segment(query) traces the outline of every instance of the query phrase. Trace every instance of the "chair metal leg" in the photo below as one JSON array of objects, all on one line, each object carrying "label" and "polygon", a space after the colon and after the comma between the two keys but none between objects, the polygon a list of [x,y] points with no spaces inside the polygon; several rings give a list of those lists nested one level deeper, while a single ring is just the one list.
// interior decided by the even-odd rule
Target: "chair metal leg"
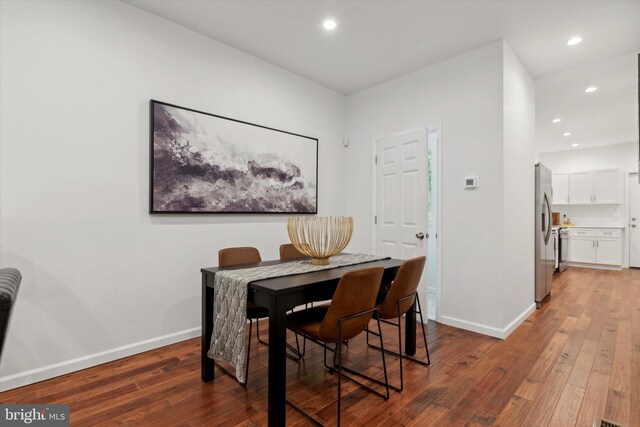
[{"label": "chair metal leg", "polygon": [[[372,348],[382,351],[399,358],[400,366],[400,387],[390,385],[391,388],[399,392],[403,390],[403,359],[408,359],[425,366],[430,366],[430,356],[429,354],[423,317],[419,297],[417,292],[398,299],[397,304],[397,323],[392,322],[382,319],[378,319],[383,322],[389,324],[398,328],[398,339],[399,351],[397,352],[388,349],[384,349],[368,342],[368,334],[367,335],[367,345]],[[408,355],[402,353],[402,337],[401,320],[402,316],[400,308],[402,300],[412,298],[415,296],[418,308],[417,312],[420,316],[420,321],[425,347],[427,362]],[[367,333],[376,334],[367,329]]]},{"label": "chair metal leg", "polygon": [[[341,366],[341,355],[338,351],[332,350],[325,345],[325,366],[331,371],[336,372],[340,372],[339,375],[357,384],[375,394],[385,399],[385,400],[389,398],[389,388],[386,367],[386,363],[383,363],[383,367],[385,379],[384,382],[376,378],[374,378],[365,374],[343,366]],[[373,382],[384,386],[386,393],[384,394],[379,391],[372,388],[359,381],[351,376],[345,374],[343,371],[346,371]],[[332,367],[327,366],[326,361],[326,350],[333,351],[334,353],[334,363]],[[342,328],[342,322],[353,319],[359,315],[353,315],[339,320],[339,328]],[[340,350],[344,341],[342,339],[341,329],[339,329],[339,336],[340,340],[336,345]],[[384,348],[382,338],[381,329],[379,329],[379,334],[372,332],[370,332],[376,335],[379,335],[382,348]],[[335,369],[337,365],[335,362],[336,355],[338,358],[338,364],[340,365],[338,370]]]},{"label": "chair metal leg", "polygon": [[[294,333],[296,337],[296,349],[294,353],[297,357],[298,358],[293,360],[299,361],[304,358],[304,357],[306,353],[306,336],[302,335],[303,340],[302,351],[301,353],[298,338],[298,333],[294,332]],[[308,309],[310,305],[313,309],[314,303],[313,302],[309,303],[305,303],[305,309]],[[294,312],[293,308],[291,311]]]},{"label": "chair metal leg", "polygon": [[[251,341],[252,331],[253,327],[251,318],[249,318],[250,326],[249,331],[249,335],[246,353],[245,377],[245,383],[240,385],[246,388],[248,383],[248,378],[249,368],[251,349]],[[214,366],[218,367],[222,371],[226,374],[235,379],[236,375],[230,372],[222,366],[214,361]]]},{"label": "chair metal leg", "polygon": [[[392,386],[388,381],[386,366],[386,361],[384,354],[390,351],[384,348],[383,340],[380,322],[380,319],[376,318],[378,326],[378,333],[371,331],[367,327],[366,331],[371,334],[379,337],[381,347],[375,346],[370,344],[371,347],[378,349],[382,348],[385,351],[382,351],[383,364],[383,368],[385,380],[384,381],[374,378],[362,373],[346,367],[342,367],[343,370],[364,378],[372,382],[376,383],[385,387],[386,391],[386,396],[364,385],[362,386],[384,398],[388,400],[389,393],[388,389],[391,388],[397,391],[401,391],[396,387]],[[359,382],[352,378],[344,375],[349,379],[359,384]]]},{"label": "chair metal leg", "polygon": [[418,358],[404,354],[403,358],[411,360],[424,366],[430,366],[430,357],[428,349],[427,341],[426,336],[426,331],[424,325],[424,320],[421,308],[419,296],[418,296],[417,291],[415,295],[417,301],[418,309],[415,313],[418,313],[420,317],[420,324],[421,326],[427,360],[426,362]]},{"label": "chair metal leg", "polygon": [[312,417],[303,410],[289,400],[286,400],[286,403],[292,407],[295,410],[313,423],[314,425],[323,427],[324,425]]},{"label": "chair metal leg", "polygon": [[300,347],[299,343],[298,334],[294,332],[296,343],[296,347],[294,348],[293,346],[286,342],[286,346],[289,351],[286,352],[286,356],[290,359],[296,362],[299,362],[304,359],[304,352],[300,352]]},{"label": "chair metal leg", "polygon": [[[245,375],[245,383],[241,385],[246,388],[248,383],[249,368],[251,351],[251,341],[253,325],[253,318],[248,318],[250,324],[247,348],[246,354]],[[298,362],[302,359],[304,355],[304,350],[301,354],[297,333],[296,335],[296,348],[287,343],[287,347],[291,350],[293,354],[288,353],[287,351],[286,355],[291,359]],[[263,344],[268,345],[268,343],[260,340],[259,335],[259,319],[256,319],[256,326],[258,341]],[[228,370],[217,364],[213,365],[219,368],[225,373],[235,378],[235,375],[231,374]]]},{"label": "chair metal leg", "polygon": [[[330,348],[326,342],[322,342],[301,333],[304,337],[322,346],[323,348],[323,364],[329,371],[338,373],[338,409],[337,424],[339,427],[341,420],[341,394],[342,378],[352,381],[357,384],[375,394],[385,399],[389,399],[389,392],[388,377],[384,352],[382,354],[384,377],[384,382],[366,375],[342,366],[342,345],[346,340],[342,340],[342,325],[344,321],[350,320],[359,316],[377,311],[375,308],[346,317],[339,320],[339,328],[338,341],[335,349]],[[386,390],[385,394],[368,386],[343,372],[348,371],[377,383],[384,385]],[[294,404],[287,400],[288,404],[307,418],[317,425],[323,425]],[[327,350],[334,353],[333,365],[331,367],[327,361]],[[378,319],[378,328],[380,339],[380,345],[384,350],[384,344],[382,340],[381,327]]]},{"label": "chair metal leg", "polygon": [[256,319],[257,340],[262,344],[268,346],[268,342],[265,341],[260,338],[259,325],[259,319]]},{"label": "chair metal leg", "polygon": [[382,349],[381,354],[382,359],[384,376],[384,380],[386,388],[386,392],[387,400],[389,397],[389,385],[386,364],[384,346],[380,320],[377,316],[376,319],[380,336],[380,344]]},{"label": "chair metal leg", "polygon": [[[338,388],[337,417],[337,426],[340,427],[341,415],[341,389],[342,367],[342,321],[340,321],[339,326],[339,337],[337,345],[338,361]],[[335,360],[335,353],[334,355],[334,362]]]},{"label": "chair metal leg", "polygon": [[[287,348],[291,351],[291,353],[287,352],[286,356],[293,360],[297,362],[304,358],[304,349],[301,353],[297,335],[296,333],[296,349],[288,343],[286,343]],[[265,341],[260,338],[259,325],[259,319],[256,319],[256,328],[257,334],[256,332],[258,342],[264,345],[269,346],[268,342]],[[250,324],[252,320],[250,317]]]},{"label": "chair metal leg", "polygon": [[[248,340],[246,355],[245,374],[245,383],[241,385],[246,388],[248,383],[249,367],[250,363],[251,347],[251,341],[253,325],[253,318],[248,318],[250,324]],[[299,344],[297,334],[296,337],[296,344],[297,350],[287,343],[287,347],[290,348],[294,355],[290,354],[287,351],[286,355],[290,358],[295,361],[300,361],[302,358],[302,354],[299,349]],[[214,364],[224,372],[230,376],[235,377],[235,375],[231,374],[229,371],[218,364]],[[259,321],[260,320],[256,319],[256,325],[257,335],[259,332]],[[258,338],[259,342],[268,345],[268,344]]]},{"label": "chair metal leg", "polygon": [[400,370],[400,386],[398,391],[403,391],[403,363],[402,340],[401,322],[400,305],[400,301],[398,301],[398,306],[397,310],[398,318],[398,355],[400,367],[399,372]]},{"label": "chair metal leg", "polygon": [[418,295],[416,292],[416,297],[418,308],[418,312],[420,316],[420,320],[423,337],[424,341],[427,358],[427,362],[426,363],[422,362],[419,362],[426,366],[430,365],[430,358],[427,341],[425,328],[424,325],[423,313],[422,312],[420,300]]},{"label": "chair metal leg", "polygon": [[249,363],[250,362],[251,346],[252,324],[252,319],[248,319],[250,320],[250,325],[248,341],[246,358],[245,377],[245,381],[244,386],[246,387],[248,383]]}]

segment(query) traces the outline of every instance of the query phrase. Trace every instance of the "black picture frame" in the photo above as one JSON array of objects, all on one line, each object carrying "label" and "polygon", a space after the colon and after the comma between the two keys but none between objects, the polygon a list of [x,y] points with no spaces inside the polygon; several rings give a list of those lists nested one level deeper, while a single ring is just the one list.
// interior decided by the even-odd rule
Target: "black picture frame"
[{"label": "black picture frame", "polygon": [[[149,214],[277,214],[318,214],[318,164],[319,142],[317,138],[299,134],[206,112],[166,102],[150,99],[149,104]],[[176,138],[171,139],[166,133],[175,131],[174,126],[177,121],[163,117],[159,121],[155,114],[163,111],[169,115],[169,110],[180,111],[180,114],[191,115],[195,118],[202,116],[203,120],[218,120],[221,125],[239,129],[236,125],[250,126],[242,129],[247,132],[267,132],[265,139],[271,138],[276,140],[280,137],[285,145],[293,142],[292,137],[301,140],[298,142],[312,144],[307,151],[314,156],[313,162],[315,169],[310,182],[315,191],[312,197],[304,198],[310,194],[307,182],[302,182],[300,174],[309,171],[302,171],[296,164],[289,162],[287,172],[271,167],[263,167],[255,166],[253,161],[248,162],[250,174],[258,173],[261,178],[255,178],[253,182],[270,179],[278,181],[290,178],[299,180],[293,182],[288,188],[297,195],[290,196],[299,198],[295,200],[284,200],[284,205],[282,209],[277,208],[264,210],[252,208],[248,209],[236,206],[241,202],[231,202],[230,209],[206,209],[196,206],[184,209],[185,200],[191,201],[188,194],[191,189],[183,181],[200,178],[182,173],[179,177],[183,182],[176,182],[175,189],[188,192],[183,198],[174,203],[170,195],[161,200],[159,194],[173,188],[166,184],[168,174],[171,179],[178,177],[175,167],[171,163],[168,169],[172,172],[158,178],[157,164],[161,164],[160,168],[167,171],[167,153],[175,154],[175,147],[170,150],[166,149],[167,144],[176,144]],[[217,165],[201,164],[195,168],[200,168],[195,175],[209,177],[214,170],[221,174],[220,169]],[[230,182],[251,179],[246,172],[236,171],[232,172],[241,178],[233,177],[229,178]],[[186,138],[186,149],[183,141],[180,154],[187,152],[190,156],[193,148],[189,146],[190,140]],[[275,188],[276,194],[275,200],[282,200],[282,195],[287,193],[287,188]],[[249,200],[260,204],[269,203],[270,198],[263,197],[257,201]],[[216,178],[211,183],[204,179],[200,180],[202,185],[212,185],[221,179]],[[202,157],[201,153],[193,156],[200,162]],[[281,155],[285,156],[291,153],[273,153],[273,156]],[[211,193],[211,202],[219,195]],[[159,190],[159,183],[162,179],[164,185]],[[196,199],[198,204],[203,202],[201,197]],[[209,168],[203,173],[202,167]],[[158,154],[164,151],[164,157]],[[165,120],[164,124],[156,122]],[[164,144],[164,149],[158,148]],[[308,158],[304,163],[310,163]],[[171,121],[171,126],[166,122]],[[283,156],[282,161],[287,161]],[[163,126],[162,130],[157,126]],[[225,146],[230,144],[221,143]],[[232,186],[233,182],[227,185]]]}]

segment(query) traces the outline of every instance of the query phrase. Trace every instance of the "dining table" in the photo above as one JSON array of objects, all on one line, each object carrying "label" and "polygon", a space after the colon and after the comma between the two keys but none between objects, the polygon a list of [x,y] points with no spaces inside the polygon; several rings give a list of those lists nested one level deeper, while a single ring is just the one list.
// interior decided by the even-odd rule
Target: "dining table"
[{"label": "dining table", "polygon": [[[285,318],[288,310],[313,302],[331,300],[342,275],[353,270],[369,267],[384,267],[379,297],[383,297],[390,284],[394,279],[403,260],[388,258],[364,263],[281,277],[277,277],[254,281],[248,284],[247,300],[269,309],[268,390],[268,426],[285,426],[286,420],[286,327]],[[288,262],[292,260],[274,260],[251,264],[223,267],[202,268],[202,321],[201,376],[203,383],[214,380],[215,361],[206,355],[210,347],[213,328],[214,308],[214,279],[216,272],[223,270],[252,268]],[[416,350],[416,326],[415,305],[405,314],[405,354],[413,356]]]}]

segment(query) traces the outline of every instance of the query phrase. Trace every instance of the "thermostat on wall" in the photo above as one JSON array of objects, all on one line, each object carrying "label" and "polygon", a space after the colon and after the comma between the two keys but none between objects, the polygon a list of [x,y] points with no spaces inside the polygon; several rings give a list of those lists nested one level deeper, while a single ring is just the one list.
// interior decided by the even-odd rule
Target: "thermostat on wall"
[{"label": "thermostat on wall", "polygon": [[465,189],[474,189],[478,187],[478,177],[476,176],[467,176],[469,177],[465,177]]}]

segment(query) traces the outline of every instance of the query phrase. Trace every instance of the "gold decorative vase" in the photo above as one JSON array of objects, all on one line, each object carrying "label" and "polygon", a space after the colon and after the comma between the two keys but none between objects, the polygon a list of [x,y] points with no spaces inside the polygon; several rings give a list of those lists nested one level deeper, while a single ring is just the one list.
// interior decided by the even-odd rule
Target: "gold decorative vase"
[{"label": "gold decorative vase", "polygon": [[352,237],[353,227],[353,217],[302,217],[291,217],[288,221],[288,231],[289,237],[293,245],[302,253],[312,258],[311,263],[315,265],[328,265],[330,257],[340,253],[347,245]]}]

